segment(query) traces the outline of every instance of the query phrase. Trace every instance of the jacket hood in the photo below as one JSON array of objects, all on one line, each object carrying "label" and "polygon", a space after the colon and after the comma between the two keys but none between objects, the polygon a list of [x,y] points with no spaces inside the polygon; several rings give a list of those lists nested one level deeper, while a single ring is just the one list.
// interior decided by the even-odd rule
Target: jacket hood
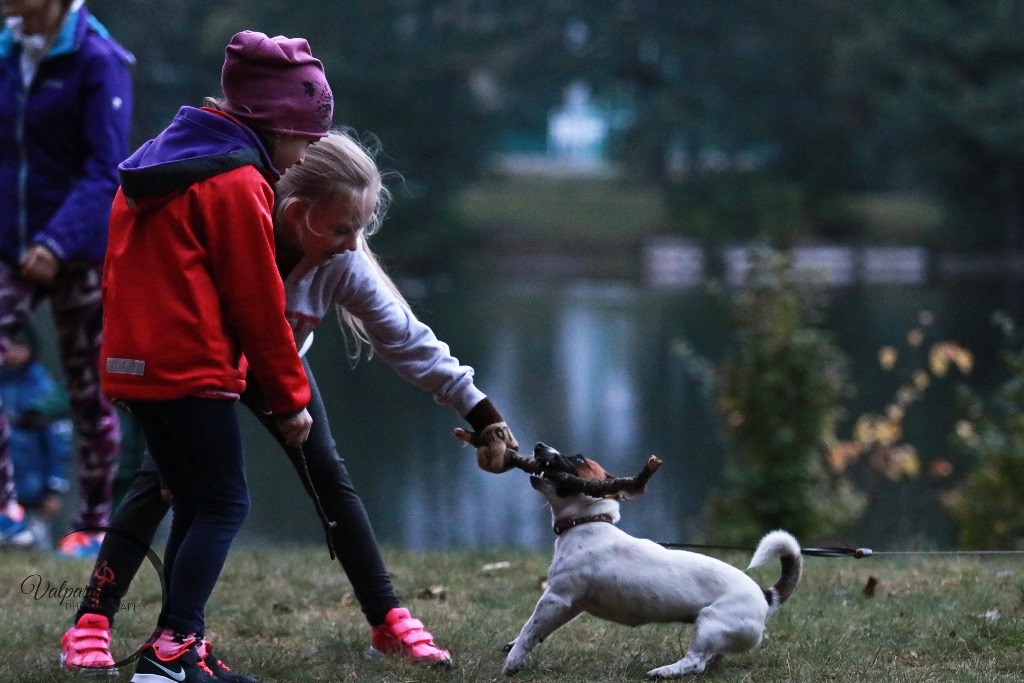
[{"label": "jacket hood", "polygon": [[148,141],[118,166],[123,195],[132,200],[142,200],[162,196],[206,179],[246,165],[253,165],[274,183],[281,175],[275,168],[265,147],[253,131],[229,116],[211,109],[187,107],[181,108],[170,125],[155,138]]}]

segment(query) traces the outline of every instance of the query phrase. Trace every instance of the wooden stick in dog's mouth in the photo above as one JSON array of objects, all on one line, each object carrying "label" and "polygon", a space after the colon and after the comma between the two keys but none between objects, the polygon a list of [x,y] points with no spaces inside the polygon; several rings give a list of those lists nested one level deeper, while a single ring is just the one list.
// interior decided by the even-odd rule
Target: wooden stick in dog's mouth
[{"label": "wooden stick in dog's mouth", "polygon": [[[564,472],[545,468],[543,463],[532,457],[527,458],[510,449],[507,455],[510,465],[531,474],[542,475],[572,491],[577,491],[593,497],[599,497],[618,492],[637,494],[642,493],[648,480],[661,465],[663,460],[652,454],[635,477],[618,477],[602,480],[587,479]],[[467,430],[457,427],[454,431],[455,436],[466,443],[470,443],[471,435]]]}]

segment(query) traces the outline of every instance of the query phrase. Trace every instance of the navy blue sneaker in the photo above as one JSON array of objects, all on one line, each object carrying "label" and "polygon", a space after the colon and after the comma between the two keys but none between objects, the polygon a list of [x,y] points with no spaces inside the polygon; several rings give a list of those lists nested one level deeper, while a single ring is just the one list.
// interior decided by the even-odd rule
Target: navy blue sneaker
[{"label": "navy blue sneaker", "polygon": [[198,653],[196,640],[190,638],[176,654],[166,658],[156,651],[152,644],[147,644],[137,662],[135,673],[131,679],[131,683],[217,683],[212,671],[207,667]]}]

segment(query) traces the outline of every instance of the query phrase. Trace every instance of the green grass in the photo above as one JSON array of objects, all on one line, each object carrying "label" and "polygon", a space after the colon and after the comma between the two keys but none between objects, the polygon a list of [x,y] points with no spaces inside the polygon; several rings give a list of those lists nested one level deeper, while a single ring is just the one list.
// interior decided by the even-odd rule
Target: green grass
[{"label": "green grass", "polygon": [[[503,644],[515,636],[538,598],[550,555],[499,550],[420,554],[391,551],[385,553],[400,597],[457,659],[454,670],[425,670],[397,660],[369,661],[362,656],[368,643],[367,628],[343,574],[322,549],[259,550],[235,548],[206,615],[219,654],[235,668],[269,681],[298,682],[316,681],[449,682],[502,680]],[[765,640],[758,650],[713,664],[699,680],[778,682],[906,682],[1021,681],[1024,675],[1024,570],[1015,556],[985,559],[949,556],[936,558],[807,559],[804,579],[793,598],[769,622]],[[648,669],[680,659],[691,632],[686,625],[658,625],[628,628],[584,616],[556,632],[534,652],[528,666],[512,681],[565,683],[640,681]],[[83,585],[90,567],[87,562],[57,560],[40,554],[0,551],[0,682],[74,681],[58,667],[59,639],[73,617],[54,600],[23,593],[25,578],[36,574],[56,585],[66,580],[69,586]],[[121,613],[115,626],[114,656],[127,655],[150,632],[159,590],[151,568],[146,567],[128,597],[137,607]],[[772,583],[778,571],[775,567],[756,574],[762,584]],[[880,582],[872,597],[863,592],[871,576]],[[725,553],[724,560],[743,566],[746,556]],[[504,561],[511,566],[484,572],[484,565]],[[114,681],[129,681],[131,671],[123,671]],[[439,586],[443,597],[425,597]]]},{"label": "green grass", "polygon": [[534,178],[530,177],[507,177],[499,180],[480,183],[466,191],[460,199],[459,211],[468,224],[483,234],[500,231],[504,238],[538,241],[583,242],[589,246],[618,245],[637,241],[645,236],[663,231],[667,219],[658,188],[617,180]]},{"label": "green grass", "polygon": [[863,233],[865,240],[874,244],[902,244],[927,242],[930,235],[940,228],[945,217],[942,209],[933,199],[920,194],[897,192],[865,193],[845,198],[844,207],[851,217],[863,226]]},{"label": "green grass", "polygon": [[[530,242],[606,247],[637,243],[649,236],[667,232],[686,236],[689,226],[673,226],[659,187],[634,181],[582,178],[560,178],[501,176],[477,183],[462,193],[457,207],[462,217],[479,234],[500,233],[503,239],[517,239]],[[861,227],[863,240],[872,244],[904,244],[927,243],[945,219],[943,210],[934,199],[920,194],[901,192],[872,192],[836,197],[837,207],[845,217]]]}]

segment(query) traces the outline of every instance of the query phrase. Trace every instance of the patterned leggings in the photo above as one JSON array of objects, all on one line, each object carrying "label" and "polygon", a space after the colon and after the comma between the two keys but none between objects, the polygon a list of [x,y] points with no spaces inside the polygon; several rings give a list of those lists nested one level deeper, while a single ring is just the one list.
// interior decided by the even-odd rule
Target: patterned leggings
[{"label": "patterned leggings", "polygon": [[[42,287],[21,279],[9,264],[0,261],[0,360],[6,356],[12,337],[29,322],[34,308],[43,299],[49,296],[58,338],[61,362],[69,399],[75,438],[75,459],[80,490],[76,518],[72,520],[73,528],[105,526],[109,519],[120,446],[120,428],[115,409],[101,393],[98,373],[102,323],[101,271],[99,265],[70,263],[63,267],[52,287]],[[9,449],[10,428],[5,410],[0,405],[0,510],[17,498],[13,478],[13,467]]]}]

